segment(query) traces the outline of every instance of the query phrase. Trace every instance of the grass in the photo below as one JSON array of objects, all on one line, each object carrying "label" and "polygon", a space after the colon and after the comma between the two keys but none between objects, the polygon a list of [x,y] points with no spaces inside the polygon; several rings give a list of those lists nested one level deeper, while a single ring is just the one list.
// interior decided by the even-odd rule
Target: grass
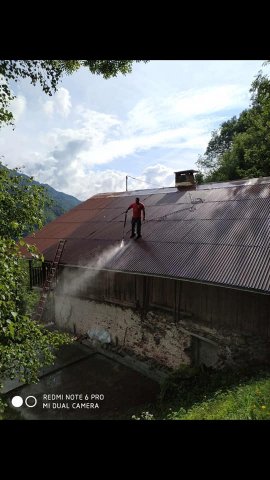
[{"label": "grass", "polygon": [[258,381],[251,381],[250,384],[240,386],[224,393],[218,393],[215,397],[194,405],[188,410],[181,409],[170,413],[167,417],[168,419],[191,420],[270,420],[270,378]]},{"label": "grass", "polygon": [[232,370],[214,371],[210,369],[201,370],[195,368],[183,367],[168,377],[162,386],[159,399],[155,405],[148,406],[147,411],[133,418],[140,419],[193,420],[270,420],[270,366],[262,366],[238,371]]}]

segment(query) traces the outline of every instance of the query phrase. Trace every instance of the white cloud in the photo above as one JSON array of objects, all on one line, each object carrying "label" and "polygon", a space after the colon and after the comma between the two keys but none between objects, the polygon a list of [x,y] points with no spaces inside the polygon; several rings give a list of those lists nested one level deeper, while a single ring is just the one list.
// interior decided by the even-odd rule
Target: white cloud
[{"label": "white cloud", "polygon": [[144,170],[143,175],[144,173],[145,180],[151,184],[158,186],[172,186],[172,183],[174,183],[174,173],[172,169],[160,164],[156,164],[148,167]]},{"label": "white cloud", "polygon": [[[195,138],[199,132],[197,129],[187,129],[183,127],[178,128],[160,131],[157,133],[135,135],[117,140],[108,141],[96,147],[90,147],[88,150],[81,153],[80,158],[91,165],[95,165],[107,163],[119,158],[123,158],[135,153],[149,150],[152,148],[174,146],[176,141],[178,146],[180,140],[184,147],[186,138]],[[196,141],[198,143],[197,138]]]},{"label": "white cloud", "polygon": [[[33,170],[35,173],[35,177],[39,182],[47,183],[57,190],[63,191],[80,199],[81,200],[85,200],[97,193],[106,192],[125,191],[125,180],[126,172],[121,172],[107,169],[103,171],[87,170],[87,172],[83,166],[76,162],[74,162],[64,167],[62,174],[64,176],[58,175],[58,169],[50,165],[50,167],[45,170],[41,169],[39,170],[36,165]],[[62,181],[65,177],[66,182]]]},{"label": "white cloud", "polygon": [[125,125],[125,129],[127,133],[133,133],[138,131],[143,132],[148,132],[154,131],[158,129],[160,125],[160,121],[159,117],[156,113],[156,101],[154,102],[147,99],[143,99],[136,104],[128,113],[128,119]]},{"label": "white cloud", "polygon": [[72,106],[71,101],[71,99],[69,91],[66,88],[60,87],[55,96],[55,101],[56,109],[60,114],[61,115],[65,117],[69,115]]},{"label": "white cloud", "polygon": [[51,100],[47,100],[43,105],[43,109],[46,115],[49,115],[47,116],[52,117],[54,110],[54,102]]},{"label": "white cloud", "polygon": [[239,108],[246,103],[248,97],[246,88],[240,85],[232,84],[228,85],[216,86],[205,88],[185,90],[171,95],[145,98],[137,103],[128,113],[128,118],[125,124],[125,130],[128,134],[137,133],[151,133],[159,131],[169,126],[173,129],[182,122],[187,122],[192,118],[194,122],[196,118],[205,115],[212,115],[220,111],[233,108]]},{"label": "white cloud", "polygon": [[51,118],[54,113],[57,113],[63,117],[67,117],[69,114],[72,106],[71,101],[71,97],[69,92],[66,88],[62,87],[60,87],[58,91],[56,93],[51,100],[48,100],[43,103],[43,109],[46,115],[50,116]]},{"label": "white cloud", "polygon": [[143,170],[141,175],[135,180],[134,178],[128,178],[128,189],[130,190],[135,189],[133,190],[152,188],[158,188],[174,186],[174,172],[172,169],[160,164],[156,164],[148,167]]},{"label": "white cloud", "polygon": [[13,100],[12,100],[10,109],[11,109],[12,112],[15,119],[15,121],[16,123],[23,114],[26,108],[26,99],[23,95],[19,95]]},{"label": "white cloud", "polygon": [[[248,106],[248,86],[250,79],[243,79],[242,63],[226,66],[225,62],[211,63],[198,62],[191,68],[189,62],[164,63],[156,62],[145,66],[141,64],[136,65],[137,75],[105,81],[96,77],[89,79],[89,74],[77,73],[73,84],[73,76],[65,79],[63,85],[53,97],[35,97],[31,92],[27,98],[28,118],[22,98],[14,105],[18,116],[24,112],[26,121],[20,123],[15,136],[5,134],[0,141],[1,150],[11,165],[26,164],[25,173],[34,175],[41,182],[48,183],[57,189],[84,199],[98,192],[125,190],[125,177],[128,173],[141,181],[129,179],[129,183],[133,189],[147,188],[148,184],[162,186],[175,184],[173,171],[194,167],[199,153],[203,153],[210,139],[211,133],[220,123]],[[42,98],[42,108],[48,119],[40,118],[40,103],[34,98]],[[234,73],[226,77],[226,70]],[[153,75],[147,78],[151,70]],[[80,78],[85,78],[80,84]]]},{"label": "white cloud", "polygon": [[[101,171],[89,170],[86,176],[83,168],[82,169],[78,163],[74,168],[73,175],[74,185],[77,186],[73,194],[83,201],[96,193],[115,192],[125,191],[125,182],[127,172],[121,171],[116,171],[112,169],[108,169]],[[138,179],[128,178],[128,187],[129,191],[151,188],[174,186],[174,173],[172,169],[160,164],[157,164],[150,167],[145,168]]]},{"label": "white cloud", "polygon": [[[196,160],[196,154],[205,150],[210,137],[209,133],[220,119],[219,112],[238,104],[243,96],[243,88],[230,85],[228,86],[191,90],[161,98],[150,98],[139,101],[127,114],[126,119],[89,109],[81,105],[76,106],[73,113],[73,121],[68,128],[55,128],[40,136],[40,144],[44,151],[43,162],[37,154],[30,154],[28,162],[23,161],[26,165],[31,163],[30,173],[37,176],[38,180],[78,197],[84,199],[97,192],[124,190],[125,175],[130,171],[127,163],[127,172],[120,172],[113,169],[95,172],[95,166],[111,163],[115,160],[146,154],[154,149],[159,149],[159,160],[153,165],[147,166],[140,176],[141,182],[130,180],[132,188],[147,188],[147,184],[164,186],[173,185],[174,177],[172,169],[163,165],[162,151],[170,151],[172,155],[169,163],[179,165],[179,169],[193,166]],[[44,108],[49,116],[58,111],[65,115],[69,110],[69,93],[67,89],[61,88],[55,98],[44,103]]]},{"label": "white cloud", "polygon": [[[75,159],[88,168],[108,163],[119,158],[125,158],[133,154],[147,151],[153,148],[184,148],[188,147],[197,148],[205,148],[208,138],[205,132],[205,127],[196,122],[185,127],[174,128],[161,130],[156,133],[148,133],[137,135],[133,134],[128,137],[120,136],[118,132],[114,128],[119,126],[120,120],[110,124],[111,118],[106,124],[106,116],[104,115],[99,127],[96,121],[95,126],[84,125],[82,128],[72,129],[56,129],[43,137],[42,142],[46,148],[51,149],[47,155],[65,163]],[[123,122],[120,129],[124,130],[124,124]],[[110,139],[117,135],[119,139]]]},{"label": "white cloud", "polygon": [[162,109],[169,113],[172,117],[178,116],[179,119],[187,119],[185,118],[201,115],[213,114],[213,113],[234,107],[240,107],[248,99],[247,91],[245,87],[238,85],[222,85],[220,86],[216,86],[209,88],[203,88],[198,90],[194,89],[185,91],[165,98],[162,103]]},{"label": "white cloud", "polygon": [[[83,201],[97,193],[116,192],[125,191],[126,179],[127,171],[122,171],[110,169],[96,171],[91,169],[86,169],[84,165],[78,161],[74,161],[69,164],[64,164],[61,173],[58,167],[51,162],[47,161],[45,165],[37,164],[31,168],[34,170],[28,170],[28,174],[34,175],[37,180],[43,183],[47,183],[57,190],[63,191],[72,195]],[[151,188],[174,186],[174,173],[172,169],[160,164],[157,164],[144,169],[138,178],[128,178],[128,190],[135,190]]]}]

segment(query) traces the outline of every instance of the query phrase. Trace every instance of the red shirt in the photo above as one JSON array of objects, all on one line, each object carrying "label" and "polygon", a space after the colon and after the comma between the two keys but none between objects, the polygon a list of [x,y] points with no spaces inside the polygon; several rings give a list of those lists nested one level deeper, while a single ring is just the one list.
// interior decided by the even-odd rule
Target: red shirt
[{"label": "red shirt", "polygon": [[145,216],[145,208],[144,204],[140,202],[138,203],[134,202],[136,203],[132,203],[128,208],[129,209],[133,208],[133,218],[140,219],[141,219],[141,211],[143,211]]}]

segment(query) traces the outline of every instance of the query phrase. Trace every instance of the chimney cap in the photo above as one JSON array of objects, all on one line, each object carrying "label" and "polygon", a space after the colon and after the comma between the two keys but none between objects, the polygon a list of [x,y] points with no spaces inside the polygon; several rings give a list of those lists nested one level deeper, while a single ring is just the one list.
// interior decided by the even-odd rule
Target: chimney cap
[{"label": "chimney cap", "polygon": [[190,170],[186,170],[174,172],[176,175],[176,173],[181,174],[186,174],[190,173],[191,174],[199,172],[197,170],[189,169]]}]

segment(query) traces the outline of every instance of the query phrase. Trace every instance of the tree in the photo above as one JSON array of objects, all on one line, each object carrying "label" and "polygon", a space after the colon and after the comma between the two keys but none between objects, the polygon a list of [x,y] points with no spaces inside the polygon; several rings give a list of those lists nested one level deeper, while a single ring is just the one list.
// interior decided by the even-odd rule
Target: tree
[{"label": "tree", "polygon": [[[26,281],[27,274],[26,263],[18,245],[27,247],[22,238],[23,233],[33,231],[36,226],[41,226],[41,220],[46,202],[46,198],[43,187],[33,185],[33,179],[25,179],[16,175],[16,171],[12,173],[0,164],[0,376],[1,380],[8,378],[18,378],[22,381],[35,383],[38,379],[38,373],[40,368],[53,362],[54,358],[54,349],[63,344],[71,341],[67,335],[56,332],[51,333],[31,319],[29,310],[25,301],[28,287]],[[28,249],[36,256],[38,255],[34,248],[29,246]]]},{"label": "tree", "polygon": [[231,150],[236,136],[246,130],[249,123],[249,114],[248,110],[244,110],[237,119],[236,115],[230,119],[222,123],[219,129],[212,132],[212,137],[209,142],[206,150],[203,156],[200,156],[197,162],[198,167],[202,169],[206,174],[206,181],[215,181],[228,179],[227,174],[224,170],[224,155]]},{"label": "tree", "polygon": [[263,176],[270,176],[270,81],[267,75],[263,75],[260,71],[251,85],[251,106],[240,114],[239,118],[235,117],[221,124],[220,129],[212,133],[212,137],[204,155],[199,157],[197,164],[206,174],[205,181],[220,181]]},{"label": "tree", "polygon": [[18,169],[10,170],[0,163],[0,236],[4,238],[13,238],[11,239],[21,238],[27,234],[32,232],[36,229],[42,227],[45,219],[44,213],[45,207],[51,203],[46,194],[43,186],[34,184],[33,177],[22,176],[18,175]]},{"label": "tree", "polygon": [[29,79],[33,85],[40,84],[44,93],[51,95],[56,92],[59,82],[64,75],[73,73],[82,67],[87,67],[92,74],[101,75],[106,79],[117,76],[119,72],[125,75],[131,72],[133,61],[129,60],[0,60],[0,127],[4,124],[13,124],[13,115],[10,109],[10,103],[15,97],[11,87],[11,82],[17,82],[21,79]]},{"label": "tree", "polygon": [[198,172],[195,176],[196,183],[199,184],[203,184],[204,182],[204,176],[202,172]]}]

